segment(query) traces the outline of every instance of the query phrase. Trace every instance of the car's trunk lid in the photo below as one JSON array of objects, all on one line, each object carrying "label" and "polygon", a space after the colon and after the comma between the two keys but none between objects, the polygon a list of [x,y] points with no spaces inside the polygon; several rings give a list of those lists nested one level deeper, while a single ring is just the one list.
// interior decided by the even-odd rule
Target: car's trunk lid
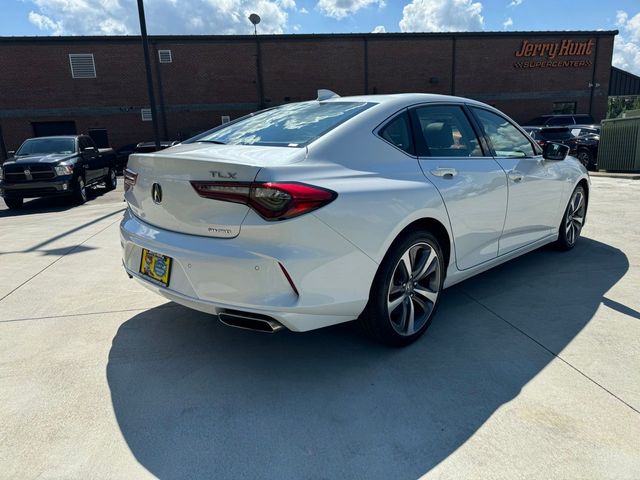
[{"label": "car's trunk lid", "polygon": [[129,159],[128,168],[138,174],[135,186],[126,192],[125,196],[134,214],[150,225],[169,230],[196,235],[225,238],[233,238],[239,234],[242,223],[250,208],[243,204],[200,197],[193,187],[190,181],[237,182],[253,182],[262,167],[291,164],[304,159],[306,149],[281,147],[234,145],[218,145],[207,143],[195,143],[177,146],[151,154],[134,154]]}]

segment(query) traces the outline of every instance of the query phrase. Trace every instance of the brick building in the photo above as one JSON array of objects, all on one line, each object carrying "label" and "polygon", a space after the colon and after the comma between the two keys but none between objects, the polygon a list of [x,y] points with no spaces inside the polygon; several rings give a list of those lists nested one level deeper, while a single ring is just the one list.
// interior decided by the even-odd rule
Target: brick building
[{"label": "brick building", "polygon": [[[342,95],[400,92],[429,92],[470,97],[496,106],[521,122],[538,115],[556,112],[591,113],[598,122],[606,113],[613,44],[617,31],[546,32],[276,35],[242,36],[154,36],[149,38],[161,136],[166,139],[182,139],[220,123],[223,115],[233,118],[266,106],[315,98],[316,88],[328,88]],[[152,139],[143,56],[139,37],[0,37],[0,149],[14,150],[28,136],[85,131],[115,147]]]}]

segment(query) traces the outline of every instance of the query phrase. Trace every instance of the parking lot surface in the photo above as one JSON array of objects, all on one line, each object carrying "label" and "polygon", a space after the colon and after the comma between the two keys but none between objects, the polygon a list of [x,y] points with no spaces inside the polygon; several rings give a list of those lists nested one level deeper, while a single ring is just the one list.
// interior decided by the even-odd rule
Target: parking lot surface
[{"label": "parking lot surface", "polygon": [[127,278],[121,266],[118,224],[124,208],[121,191],[94,194],[86,204],[75,208],[62,199],[29,201],[18,215],[0,206],[0,478],[271,478],[440,479],[485,478],[638,479],[640,467],[640,180],[594,177],[587,224],[574,251],[563,253],[545,247],[447,290],[431,330],[413,346],[393,350],[369,342],[352,323],[306,333],[261,334],[224,327],[215,318],[165,301]]}]

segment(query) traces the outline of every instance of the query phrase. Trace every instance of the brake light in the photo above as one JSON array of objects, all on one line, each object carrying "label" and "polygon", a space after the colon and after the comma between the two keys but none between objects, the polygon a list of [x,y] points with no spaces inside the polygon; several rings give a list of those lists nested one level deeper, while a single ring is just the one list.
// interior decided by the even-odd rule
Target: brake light
[{"label": "brake light", "polygon": [[337,197],[337,193],[326,189],[301,183],[241,182],[209,182],[191,181],[192,185],[200,197],[224,201],[245,204],[252,208],[263,218],[269,221],[284,220],[308,213],[330,203]]},{"label": "brake light", "polygon": [[138,174],[129,169],[125,169],[124,174],[124,188],[125,192],[135,185],[137,181],[137,178]]}]

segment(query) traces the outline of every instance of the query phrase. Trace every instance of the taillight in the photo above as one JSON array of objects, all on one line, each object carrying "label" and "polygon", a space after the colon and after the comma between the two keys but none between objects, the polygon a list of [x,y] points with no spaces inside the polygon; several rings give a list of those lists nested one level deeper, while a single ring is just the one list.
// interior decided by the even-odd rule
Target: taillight
[{"label": "taillight", "polygon": [[124,190],[126,191],[128,190],[136,184],[138,174],[129,169],[125,169],[124,174]]},{"label": "taillight", "polygon": [[287,219],[308,213],[330,203],[337,197],[337,193],[323,188],[300,183],[221,182],[191,181],[192,185],[200,197],[224,201],[245,204],[252,208],[263,218],[270,221]]}]

